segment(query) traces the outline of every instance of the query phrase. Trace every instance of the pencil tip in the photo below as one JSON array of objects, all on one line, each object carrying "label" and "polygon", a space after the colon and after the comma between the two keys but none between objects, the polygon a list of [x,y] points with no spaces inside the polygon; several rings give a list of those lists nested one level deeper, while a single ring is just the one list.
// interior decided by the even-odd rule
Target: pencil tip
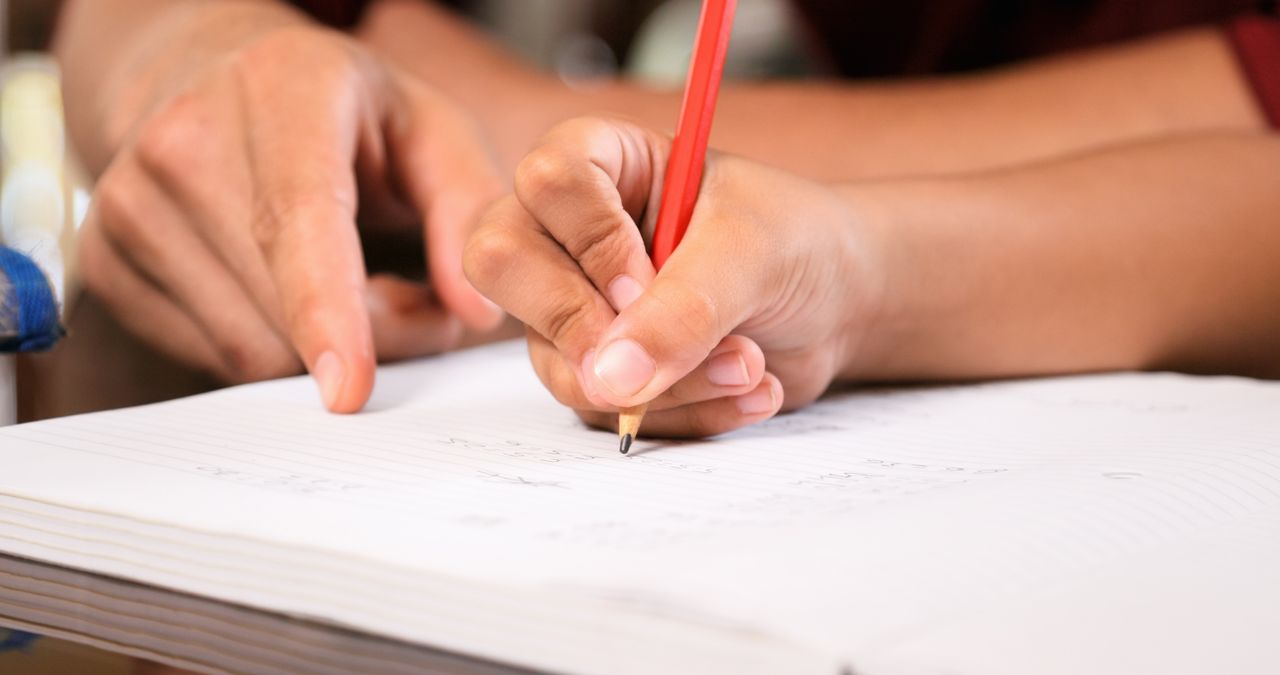
[{"label": "pencil tip", "polygon": [[633,436],[630,434],[625,434],[621,437],[619,449],[622,454],[628,454],[633,441]]}]

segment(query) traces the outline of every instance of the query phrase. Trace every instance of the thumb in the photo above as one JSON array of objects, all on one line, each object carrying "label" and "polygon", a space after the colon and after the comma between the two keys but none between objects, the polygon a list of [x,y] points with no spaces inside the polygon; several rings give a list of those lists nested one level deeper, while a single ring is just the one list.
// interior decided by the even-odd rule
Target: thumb
[{"label": "thumb", "polygon": [[725,223],[706,221],[698,224],[696,216],[685,242],[672,255],[645,291],[626,307],[604,332],[596,348],[592,371],[598,393],[612,404],[623,407],[638,405],[652,400],[701,364],[724,337],[753,315],[761,294],[754,292],[752,279],[734,269],[746,269],[725,254],[734,250],[721,245]]}]

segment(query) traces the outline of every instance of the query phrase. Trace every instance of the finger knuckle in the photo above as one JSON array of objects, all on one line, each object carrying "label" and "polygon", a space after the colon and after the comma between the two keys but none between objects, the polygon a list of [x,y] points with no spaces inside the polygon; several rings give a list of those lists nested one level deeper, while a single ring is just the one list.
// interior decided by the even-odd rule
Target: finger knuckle
[{"label": "finger knuckle", "polygon": [[354,206],[351,199],[340,193],[340,188],[335,188],[331,194],[322,190],[291,191],[267,189],[258,190],[252,200],[252,214],[249,227],[254,242],[269,256],[277,249],[282,235],[293,228],[307,228],[315,224],[323,228],[331,219],[329,214],[338,213],[351,218],[354,227]]},{"label": "finger knuckle", "polygon": [[586,270],[621,270],[626,259],[628,244],[622,233],[620,223],[615,220],[606,220],[586,225],[568,237],[564,245],[569,254]]},{"label": "finger knuckle", "polygon": [[119,244],[122,249],[135,251],[145,245],[144,230],[142,224],[144,215],[138,200],[138,190],[131,182],[121,177],[119,173],[108,171],[99,182],[94,195],[93,206],[104,235]]},{"label": "finger knuckle", "polygon": [[[586,193],[596,177],[590,174],[592,166],[554,149],[547,148],[533,151],[521,162],[516,174],[516,193],[521,202],[527,206],[547,204],[563,200],[566,195]],[[609,269],[625,260],[630,242],[627,237],[627,227],[634,228],[629,219],[609,206],[597,206],[601,213],[589,215],[572,228],[555,227],[556,223],[548,223],[567,252],[587,270]]]},{"label": "finger knuckle", "polygon": [[109,226],[116,222],[133,219],[132,191],[127,186],[122,185],[117,173],[109,169],[98,182],[94,192],[92,207],[98,218],[103,224]]},{"label": "finger knuckle", "polygon": [[210,121],[201,103],[192,92],[184,92],[177,95],[142,126],[135,141],[134,148],[139,161],[147,170],[166,177],[180,177],[188,174],[193,158],[198,158],[206,152],[210,135]]},{"label": "finger knuckle", "polygon": [[260,196],[255,196],[249,226],[250,234],[254,243],[267,257],[270,263],[271,252],[276,250],[281,234],[280,224],[286,221],[291,208],[264,199]]},{"label": "finger knuckle", "polygon": [[515,190],[522,202],[528,204],[543,200],[572,188],[576,180],[577,163],[567,155],[552,148],[540,148],[530,152],[517,167],[515,181]]},{"label": "finger knuckle", "polygon": [[544,329],[544,336],[558,346],[562,347],[570,342],[587,324],[591,308],[573,299],[569,296],[561,296],[560,298],[552,299],[545,314]]},{"label": "finger knuckle", "polygon": [[479,290],[483,292],[493,288],[516,262],[521,254],[521,245],[515,236],[505,227],[498,223],[484,226],[469,238],[463,250],[463,264],[464,272],[470,282]]}]

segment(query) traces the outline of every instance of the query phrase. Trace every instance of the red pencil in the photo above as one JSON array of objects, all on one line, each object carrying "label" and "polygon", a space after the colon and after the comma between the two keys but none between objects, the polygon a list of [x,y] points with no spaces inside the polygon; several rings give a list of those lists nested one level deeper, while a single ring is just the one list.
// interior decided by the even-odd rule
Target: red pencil
[{"label": "red pencil", "polygon": [[[679,244],[688,227],[699,191],[713,118],[736,6],[736,0],[704,0],[679,118],[666,169],[661,199],[653,237],[651,257],[655,268],[660,269]],[[619,419],[620,451],[626,454],[638,432],[647,404],[621,410]]]}]

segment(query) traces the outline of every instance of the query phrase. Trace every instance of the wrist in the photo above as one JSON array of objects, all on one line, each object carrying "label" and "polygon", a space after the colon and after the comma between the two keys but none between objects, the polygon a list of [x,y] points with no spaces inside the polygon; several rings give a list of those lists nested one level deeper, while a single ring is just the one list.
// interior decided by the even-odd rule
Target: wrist
[{"label": "wrist", "polygon": [[1004,190],[973,178],[920,178],[877,182],[846,189],[844,194],[857,202],[862,221],[877,246],[881,291],[876,312],[864,328],[866,334],[849,357],[841,377],[863,381],[957,379],[1021,372],[1012,343],[993,336],[1010,332],[1018,317],[1009,313],[1010,300],[1024,294],[1039,272],[1014,263],[1027,234],[998,225],[996,206]]},{"label": "wrist", "polygon": [[837,382],[871,379],[877,364],[886,357],[891,345],[888,317],[894,312],[893,288],[889,283],[889,256],[891,224],[891,212],[875,190],[844,183],[834,188],[842,205],[845,216],[839,226],[848,245],[835,248],[845,252],[840,283],[845,285],[839,364],[834,378]]},{"label": "wrist", "polygon": [[837,188],[851,211],[850,228],[855,231],[858,254],[849,278],[859,286],[848,294],[853,304],[843,365],[836,379],[863,381],[912,379],[947,375],[934,360],[948,349],[937,342],[958,326],[955,317],[964,313],[966,289],[972,285],[964,280],[966,255],[961,249],[967,239],[948,227],[932,227],[931,210],[948,208],[938,203],[948,193],[926,180],[896,180],[844,185]]}]

